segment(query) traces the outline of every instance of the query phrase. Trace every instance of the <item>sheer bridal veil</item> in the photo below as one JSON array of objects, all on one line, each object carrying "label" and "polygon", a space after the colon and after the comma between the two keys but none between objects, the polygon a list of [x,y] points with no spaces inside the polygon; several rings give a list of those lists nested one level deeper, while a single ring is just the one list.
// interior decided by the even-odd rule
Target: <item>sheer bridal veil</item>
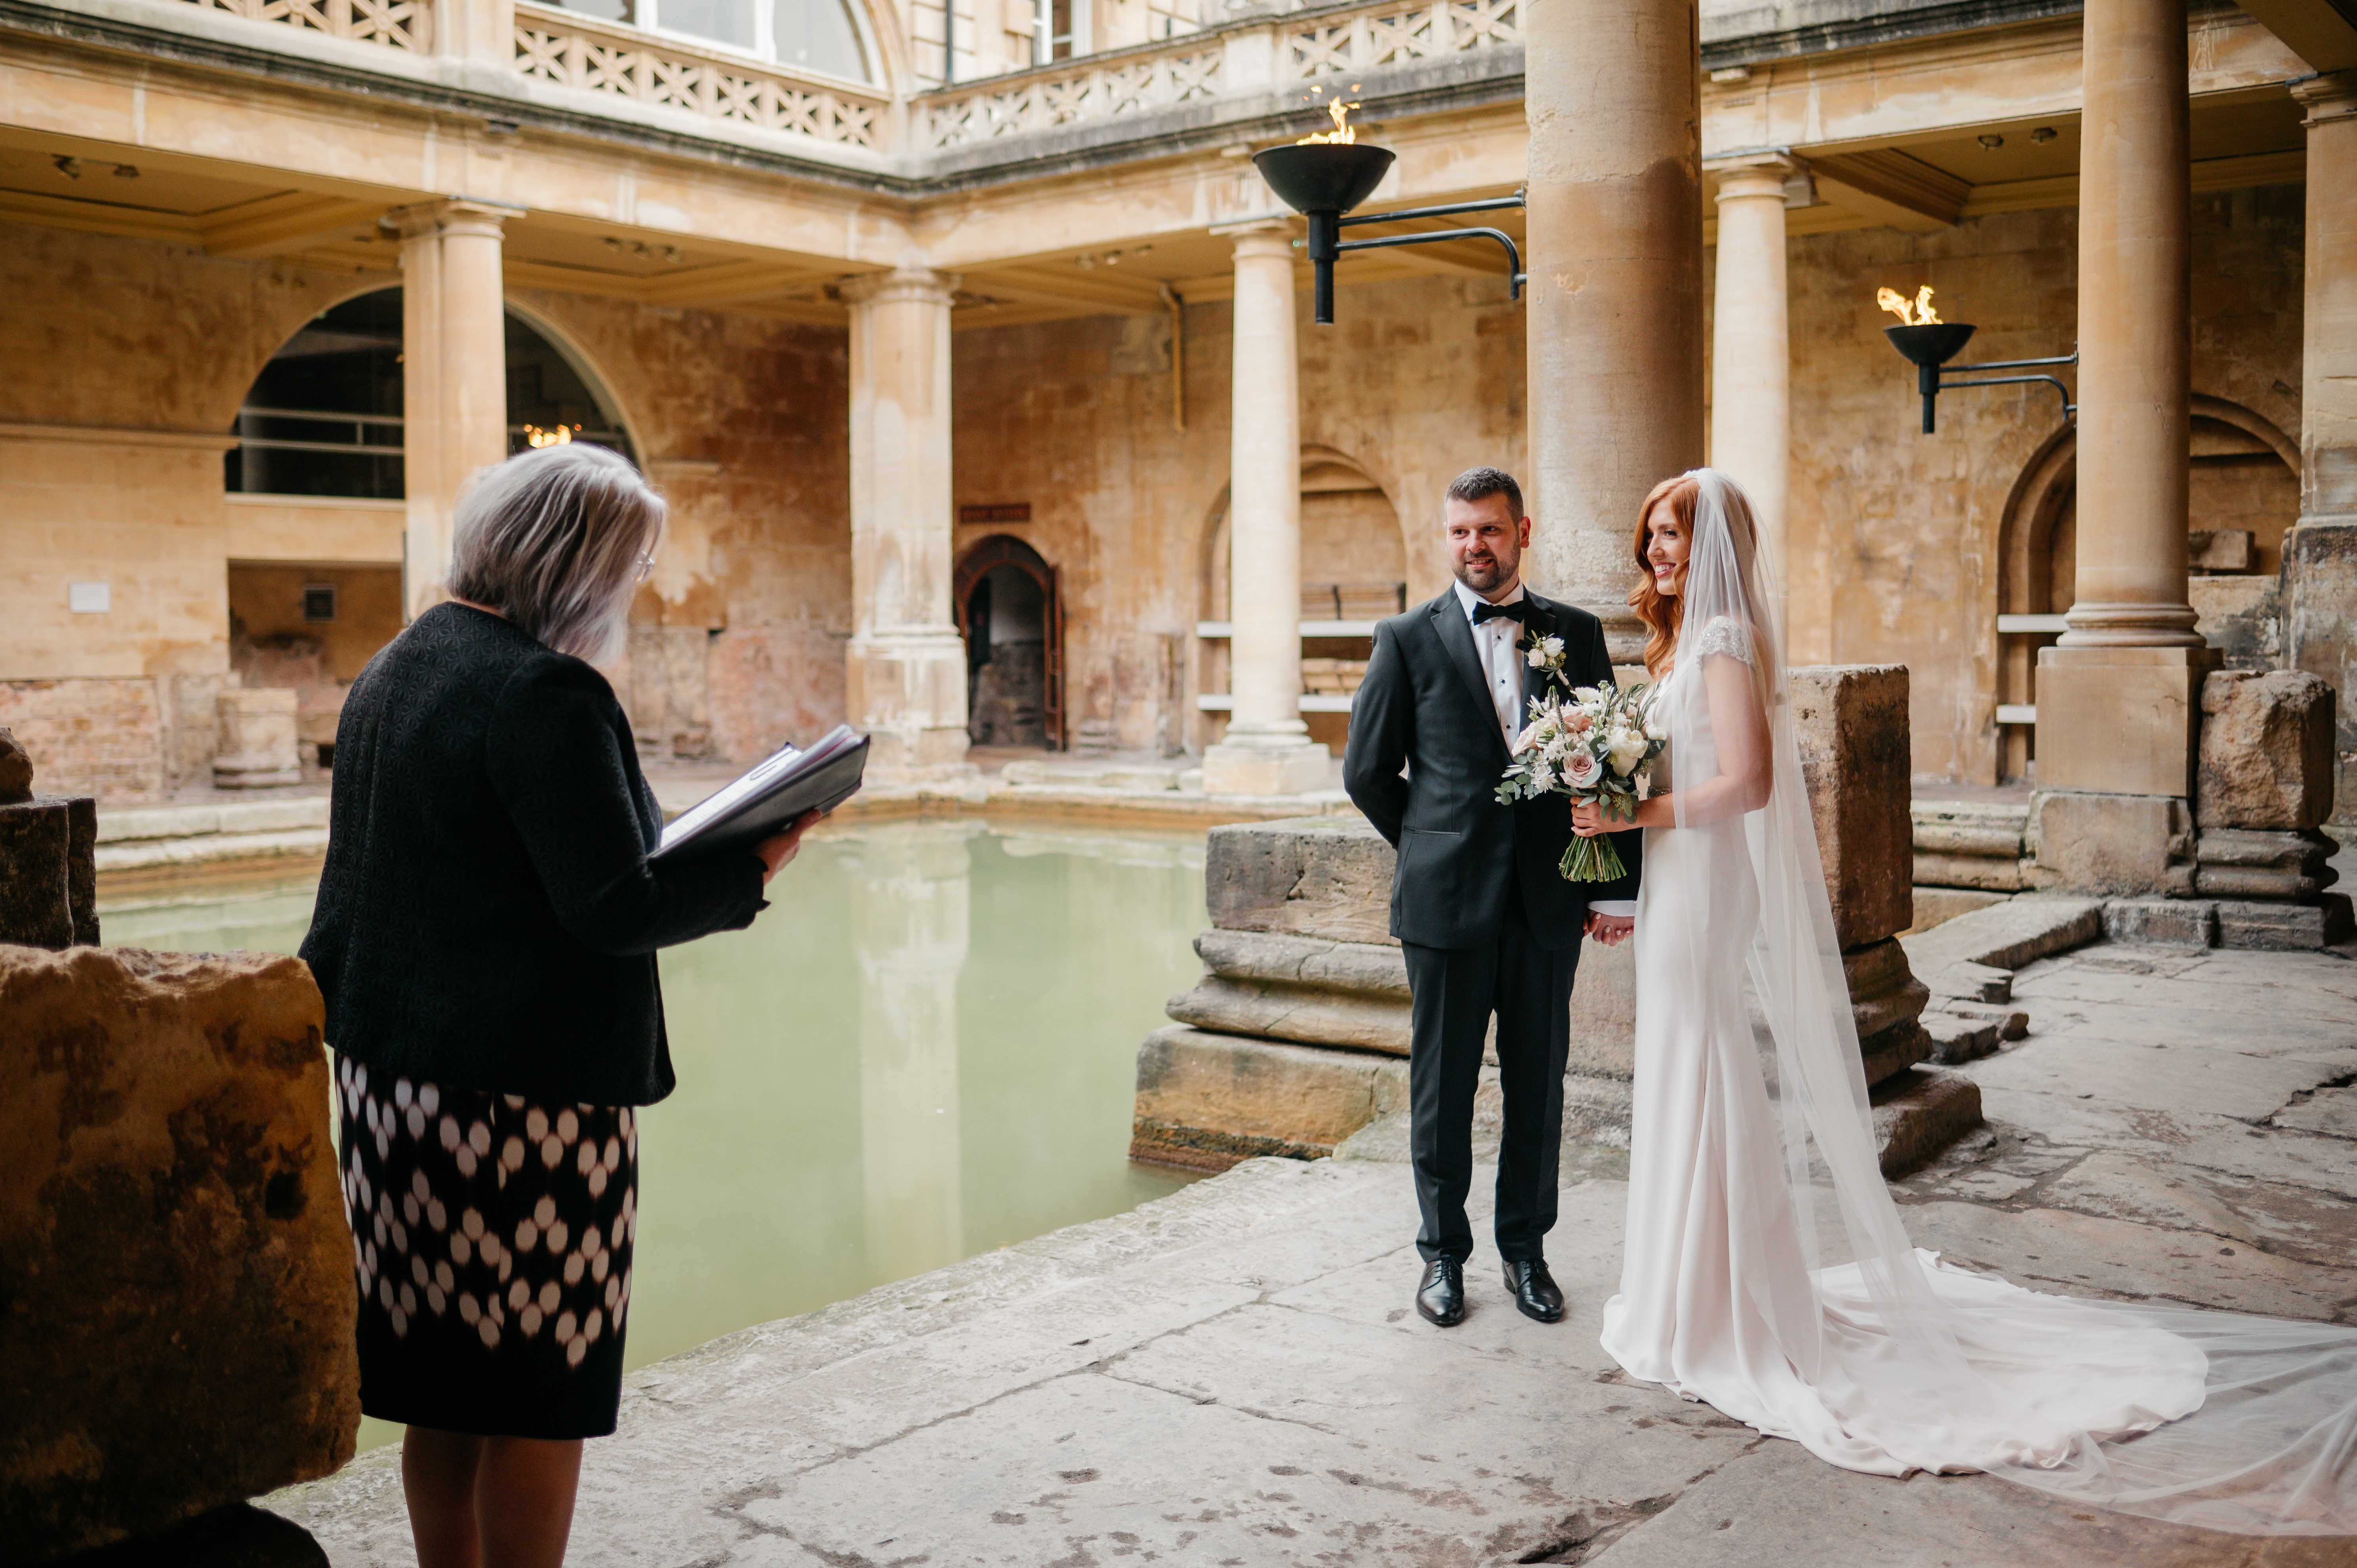
[{"label": "sheer bridal veil", "polygon": [[[2030,1293],[1941,1262],[1912,1247],[1881,1174],[1859,1047],[1796,740],[1781,628],[1746,497],[1725,474],[1704,468],[1681,600],[1679,667],[1713,653],[1746,654],[1771,747],[1772,779],[1765,804],[1742,817],[1759,905],[1746,955],[1749,986],[1781,1144],[1785,1191],[1740,1195],[1760,1225],[1797,1227],[1801,1264],[1736,1281],[1771,1326],[1780,1350],[1844,1425],[1923,1469],[1985,1470],[2075,1503],[2244,1534],[2357,1533],[2357,1328],[2267,1319],[2166,1303],[2103,1301]],[[1748,903],[1738,857],[1682,856],[1680,875],[1731,885],[1651,888],[1649,913],[1706,923],[1719,939],[1695,950],[1733,956],[1719,922]],[[1717,773],[1700,696],[1668,704],[1681,828],[1740,813],[1745,801],[1696,795],[1698,821],[1686,818],[1687,785]]]}]

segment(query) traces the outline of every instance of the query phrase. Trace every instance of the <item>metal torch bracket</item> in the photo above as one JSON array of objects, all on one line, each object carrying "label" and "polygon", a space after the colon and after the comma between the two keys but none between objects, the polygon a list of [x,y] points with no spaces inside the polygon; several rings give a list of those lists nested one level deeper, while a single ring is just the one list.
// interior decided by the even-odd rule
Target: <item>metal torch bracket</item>
[{"label": "metal torch bracket", "polygon": [[2065,420],[2075,419],[2077,406],[2067,385],[2051,374],[1990,377],[1968,381],[1946,380],[1951,375],[2049,366],[2077,365],[2079,354],[2077,348],[2068,356],[1943,367],[1935,364],[1919,365],[1919,391],[1922,399],[1922,434],[1935,433],[1935,399],[1942,391],[1956,388],[2043,382],[2053,387],[2063,399]]},{"label": "metal torch bracket", "polygon": [[1472,227],[1347,242],[1340,240],[1339,230],[1343,227],[1525,208],[1525,195],[1520,191],[1510,197],[1348,217],[1313,212],[1308,215],[1308,255],[1315,270],[1315,320],[1321,325],[1332,323],[1332,268],[1342,252],[1476,238],[1493,239],[1504,248],[1509,263],[1510,297],[1517,299],[1526,277],[1514,240],[1499,229]]}]

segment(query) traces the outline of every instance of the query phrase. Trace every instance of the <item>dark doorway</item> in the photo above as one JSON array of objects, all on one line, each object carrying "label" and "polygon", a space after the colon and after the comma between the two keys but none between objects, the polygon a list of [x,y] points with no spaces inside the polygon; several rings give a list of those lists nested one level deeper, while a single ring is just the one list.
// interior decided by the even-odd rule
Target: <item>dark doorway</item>
[{"label": "dark doorway", "polygon": [[1062,748],[1061,628],[1054,571],[1029,545],[1009,535],[995,535],[973,546],[959,565],[955,585],[960,627],[968,649],[970,737],[975,745]]}]

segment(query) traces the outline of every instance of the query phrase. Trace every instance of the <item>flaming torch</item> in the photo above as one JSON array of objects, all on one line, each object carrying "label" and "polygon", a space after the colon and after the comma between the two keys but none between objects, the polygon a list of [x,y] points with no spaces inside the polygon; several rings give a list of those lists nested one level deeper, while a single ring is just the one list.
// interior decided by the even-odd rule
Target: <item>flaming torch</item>
[{"label": "flaming torch", "polygon": [[1523,277],[1517,247],[1509,235],[1491,228],[1449,229],[1343,242],[1339,233],[1342,227],[1523,207],[1523,196],[1352,217],[1345,215],[1370,197],[1395,161],[1392,150],[1361,143],[1346,114],[1361,105],[1338,96],[1324,104],[1334,128],[1254,154],[1254,162],[1275,194],[1308,219],[1307,253],[1315,270],[1315,320],[1321,325],[1333,322],[1333,269],[1343,252],[1474,238],[1492,239],[1507,249],[1511,294],[1517,298]]},{"label": "flaming torch", "polygon": [[[1886,285],[1876,292],[1878,307],[1899,317],[1900,324],[1884,328],[1886,337],[1918,371],[1918,387],[1921,401],[1921,430],[1926,435],[1935,433],[1936,397],[1945,388],[2040,382],[2051,385],[2063,396],[2066,419],[2076,413],[2069,389],[2051,374],[1993,377],[1971,381],[1943,381],[1943,368],[1976,332],[1975,325],[1943,322],[1932,304],[1933,288],[1929,284],[1921,285],[1912,299]],[[2077,363],[2076,350],[2071,356],[1956,366],[1948,373],[2020,369]]]}]

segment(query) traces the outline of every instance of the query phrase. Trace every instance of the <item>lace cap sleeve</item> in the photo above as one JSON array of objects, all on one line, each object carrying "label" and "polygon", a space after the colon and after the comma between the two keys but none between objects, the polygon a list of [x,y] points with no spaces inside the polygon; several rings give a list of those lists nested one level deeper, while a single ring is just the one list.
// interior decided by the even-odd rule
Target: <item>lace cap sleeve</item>
[{"label": "lace cap sleeve", "polygon": [[1697,656],[1721,654],[1733,657],[1749,665],[1755,663],[1749,634],[1745,628],[1730,617],[1721,616],[1713,618],[1703,628],[1696,648]]}]

